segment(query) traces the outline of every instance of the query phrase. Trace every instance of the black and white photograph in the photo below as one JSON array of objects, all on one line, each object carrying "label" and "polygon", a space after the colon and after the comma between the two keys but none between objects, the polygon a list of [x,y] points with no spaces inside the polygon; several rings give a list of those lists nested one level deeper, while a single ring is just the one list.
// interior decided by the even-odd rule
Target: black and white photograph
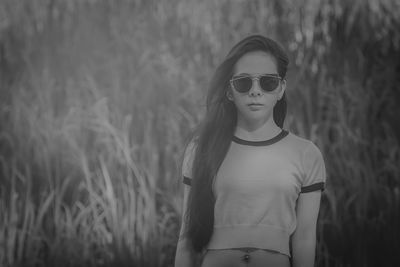
[{"label": "black and white photograph", "polygon": [[400,267],[400,1],[392,0],[0,0],[0,267]]}]

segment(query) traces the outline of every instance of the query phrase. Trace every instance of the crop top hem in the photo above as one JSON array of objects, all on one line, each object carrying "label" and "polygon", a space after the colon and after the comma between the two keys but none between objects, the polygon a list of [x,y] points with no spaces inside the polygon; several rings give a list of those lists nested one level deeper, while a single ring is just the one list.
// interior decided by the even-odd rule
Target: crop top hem
[{"label": "crop top hem", "polygon": [[254,247],[264,249],[273,250],[286,255],[290,257],[289,243],[290,237],[290,233],[282,229],[271,226],[258,224],[260,225],[249,225],[227,226],[222,226],[214,227],[211,239],[207,246],[207,249],[222,249],[244,247]]}]

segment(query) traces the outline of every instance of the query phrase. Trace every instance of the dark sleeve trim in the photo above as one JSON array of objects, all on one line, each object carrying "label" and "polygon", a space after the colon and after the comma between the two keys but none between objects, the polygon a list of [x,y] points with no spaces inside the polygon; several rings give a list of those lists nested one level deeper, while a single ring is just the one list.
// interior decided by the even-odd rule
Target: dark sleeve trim
[{"label": "dark sleeve trim", "polygon": [[323,182],[317,182],[319,183],[315,183],[311,185],[303,187],[301,187],[301,192],[299,193],[305,193],[319,190],[324,191],[325,187],[325,183]]},{"label": "dark sleeve trim", "polygon": [[184,176],[183,179],[183,183],[187,185],[191,186],[191,179],[188,177]]}]

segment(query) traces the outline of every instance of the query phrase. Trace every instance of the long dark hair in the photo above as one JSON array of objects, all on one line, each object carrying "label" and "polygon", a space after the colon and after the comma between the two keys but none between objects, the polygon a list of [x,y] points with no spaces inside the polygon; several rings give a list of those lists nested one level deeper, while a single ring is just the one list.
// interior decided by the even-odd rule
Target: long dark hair
[{"label": "long dark hair", "polygon": [[[260,35],[252,35],[243,39],[232,48],[224,60],[217,68],[211,80],[208,91],[206,102],[207,109],[205,117],[198,130],[193,140],[195,140],[195,152],[192,167],[192,176],[191,190],[189,195],[188,208],[186,212],[186,222],[187,236],[190,240],[193,250],[199,253],[207,245],[211,237],[213,231],[214,217],[214,208],[215,198],[212,189],[214,179],[221,164],[228,150],[236,126],[237,118],[236,108],[233,102],[228,100],[226,93],[229,88],[229,81],[233,74],[233,70],[236,63],[244,54],[254,51],[262,51],[271,55],[275,58],[279,75],[284,78],[287,70],[287,66],[289,62],[288,57],[282,46],[273,40]],[[275,104],[273,111],[273,118],[276,124],[282,128],[286,113],[286,94]]]}]

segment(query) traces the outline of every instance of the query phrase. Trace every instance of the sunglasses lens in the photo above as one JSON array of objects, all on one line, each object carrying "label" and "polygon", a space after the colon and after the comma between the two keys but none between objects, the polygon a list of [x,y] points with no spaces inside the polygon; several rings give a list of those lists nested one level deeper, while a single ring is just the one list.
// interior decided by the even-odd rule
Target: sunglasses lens
[{"label": "sunglasses lens", "polygon": [[241,93],[245,93],[249,91],[251,89],[252,85],[252,79],[249,77],[241,77],[243,78],[239,78],[232,81],[233,85],[234,89]]},{"label": "sunglasses lens", "polygon": [[279,84],[279,78],[276,77],[262,76],[259,81],[260,82],[260,86],[262,89],[263,90],[267,92],[270,92],[276,89]]}]

